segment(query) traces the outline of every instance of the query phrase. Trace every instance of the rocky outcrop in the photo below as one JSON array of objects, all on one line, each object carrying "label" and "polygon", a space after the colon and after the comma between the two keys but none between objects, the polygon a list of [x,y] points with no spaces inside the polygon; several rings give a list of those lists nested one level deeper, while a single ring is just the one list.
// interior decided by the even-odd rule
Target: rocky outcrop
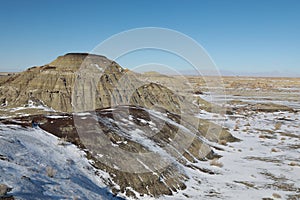
[{"label": "rocky outcrop", "polygon": [[10,76],[7,80],[3,81],[0,87],[0,100],[2,107],[11,108],[22,106],[40,105],[49,107],[57,111],[66,112],[74,112],[109,107],[117,105],[140,105],[146,107],[164,107],[171,111],[178,112],[180,108],[180,103],[183,99],[167,88],[161,85],[145,81],[138,79],[134,73],[130,73],[122,68],[116,63],[103,56],[96,55],[71,53],[60,57],[45,66],[33,67],[21,73]]},{"label": "rocky outcrop", "polygon": [[[137,194],[142,196],[147,195],[153,197],[157,197],[163,195],[172,195],[173,193],[186,188],[185,182],[191,178],[186,174],[185,169],[190,168],[197,170],[203,170],[204,173],[213,173],[204,169],[197,169],[193,164],[201,161],[218,157],[214,152],[204,137],[205,133],[195,127],[189,122],[184,121],[179,115],[166,111],[160,112],[134,106],[119,106],[117,107],[97,110],[94,112],[75,115],[56,113],[57,117],[53,116],[37,115],[2,121],[2,123],[15,123],[26,127],[31,126],[31,120],[38,121],[42,129],[63,139],[64,143],[71,142],[85,150],[89,159],[93,160],[92,165],[96,168],[106,172],[112,177],[108,179],[102,178],[115,194],[122,193],[132,197],[138,198]],[[189,120],[196,119],[192,116]]]},{"label": "rocky outcrop", "polygon": [[[1,102],[5,103],[4,105],[8,107],[29,106],[30,104],[47,106],[52,108],[57,111],[70,112],[72,111],[71,101],[72,95],[72,89],[75,83],[76,73],[87,56],[89,54],[67,54],[64,56],[60,56],[54,61],[46,65],[38,67],[33,67],[23,72],[11,77],[1,85],[0,92]],[[111,64],[111,61],[101,56],[93,56],[97,58],[98,62],[108,62],[107,66]]]},{"label": "rocky outcrop", "polygon": [[5,197],[7,194],[9,192],[13,189],[11,188],[5,184],[0,184],[0,198],[5,198]]}]

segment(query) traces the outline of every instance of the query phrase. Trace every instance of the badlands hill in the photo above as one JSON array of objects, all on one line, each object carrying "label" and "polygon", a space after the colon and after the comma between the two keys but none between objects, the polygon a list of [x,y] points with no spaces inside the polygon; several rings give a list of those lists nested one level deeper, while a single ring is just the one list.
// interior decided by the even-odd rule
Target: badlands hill
[{"label": "badlands hill", "polygon": [[[90,161],[90,168],[98,170],[95,174],[109,189],[113,195],[138,198],[145,197],[158,197],[162,195],[170,195],[187,188],[186,182],[191,179],[189,171],[199,172],[207,174],[214,174],[215,172],[201,166],[199,162],[219,158],[214,149],[222,150],[222,145],[238,140],[220,126],[203,119],[195,117],[202,105],[207,111],[211,109],[213,105],[195,96],[189,91],[189,95],[183,95],[184,84],[171,77],[167,82],[172,84],[173,88],[152,81],[153,75],[147,79],[146,75],[137,74],[124,69],[115,62],[110,60],[103,56],[80,53],[69,53],[44,66],[33,67],[21,73],[1,77],[0,93],[2,118],[1,123],[7,125],[15,125],[30,132],[32,121],[38,122],[41,129],[77,146],[83,150]],[[104,173],[108,173],[107,178],[100,175]],[[14,159],[8,159],[7,163]]]},{"label": "badlands hill", "polygon": [[159,104],[171,111],[179,112],[179,101],[182,101],[181,97],[175,95],[165,87],[151,82],[146,83],[140,81],[131,73],[125,70],[116,63],[103,56],[80,53],[69,53],[56,59],[52,62],[43,66],[33,67],[21,73],[16,74],[9,77],[3,77],[0,89],[0,99],[2,106],[12,108],[22,106],[28,106],[32,105],[39,106],[46,106],[56,111],[65,112],[71,112],[79,110],[91,110],[97,108],[104,108],[114,106],[111,104],[119,105],[126,104],[139,105],[148,107]]}]

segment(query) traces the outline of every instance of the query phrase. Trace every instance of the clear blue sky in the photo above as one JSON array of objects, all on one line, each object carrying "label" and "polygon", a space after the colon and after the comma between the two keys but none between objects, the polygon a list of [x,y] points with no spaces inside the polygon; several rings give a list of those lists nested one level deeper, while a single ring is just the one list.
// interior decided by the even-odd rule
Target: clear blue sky
[{"label": "clear blue sky", "polygon": [[112,35],[129,29],[141,27],[161,27],[173,29],[188,35],[194,39],[204,47],[213,59],[221,71],[229,71],[237,73],[271,73],[279,72],[283,74],[300,74],[300,0],[294,0],[171,0],[115,0],[105,1],[97,0],[93,1],[59,0],[0,0],[0,25],[1,29],[0,46],[0,71],[20,71],[35,65],[42,65],[48,63],[60,55],[70,52],[89,52],[102,41]]}]

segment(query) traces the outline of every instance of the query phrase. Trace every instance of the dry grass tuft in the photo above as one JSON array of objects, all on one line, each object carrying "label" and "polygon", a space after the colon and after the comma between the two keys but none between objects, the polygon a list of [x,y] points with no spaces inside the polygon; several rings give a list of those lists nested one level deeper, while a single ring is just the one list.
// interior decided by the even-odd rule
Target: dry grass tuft
[{"label": "dry grass tuft", "polygon": [[58,145],[60,145],[65,146],[69,144],[68,139],[68,137],[66,136],[64,137],[59,139]]},{"label": "dry grass tuft", "polygon": [[261,139],[265,139],[267,137],[264,135],[259,135],[260,140]]},{"label": "dry grass tuft", "polygon": [[235,131],[239,130],[240,122],[240,120],[236,120],[236,125],[235,123],[234,131]]},{"label": "dry grass tuft", "polygon": [[46,169],[46,173],[48,177],[52,178],[56,175],[57,171],[50,166],[47,166]]},{"label": "dry grass tuft", "polygon": [[277,122],[274,126],[275,131],[276,130],[280,130],[282,125],[282,123],[281,122]]},{"label": "dry grass tuft", "polygon": [[271,195],[275,198],[281,198],[281,195],[277,194],[278,193],[274,193]]},{"label": "dry grass tuft", "polygon": [[293,161],[288,164],[291,166],[300,166],[300,165],[295,162],[293,162]]},{"label": "dry grass tuft", "polygon": [[219,143],[221,145],[227,146],[227,141],[225,140],[219,140],[218,144]]},{"label": "dry grass tuft", "polygon": [[218,158],[214,158],[214,159],[210,161],[210,165],[212,166],[216,166],[221,168],[222,166],[223,168],[223,164],[222,163],[218,161]]},{"label": "dry grass tuft", "polygon": [[244,125],[246,126],[251,126],[249,122],[246,124]]},{"label": "dry grass tuft", "polygon": [[279,152],[279,150],[275,148],[273,148],[272,147],[271,152]]}]

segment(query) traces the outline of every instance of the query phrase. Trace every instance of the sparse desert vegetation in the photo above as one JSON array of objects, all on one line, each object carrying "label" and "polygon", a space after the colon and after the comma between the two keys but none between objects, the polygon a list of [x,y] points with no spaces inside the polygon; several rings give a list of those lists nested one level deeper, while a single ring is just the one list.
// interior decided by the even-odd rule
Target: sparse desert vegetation
[{"label": "sparse desert vegetation", "polygon": [[223,164],[218,160],[220,159],[215,158],[214,159],[210,161],[210,165],[212,166],[221,167],[219,168],[223,167]]},{"label": "sparse desert vegetation", "polygon": [[52,167],[51,166],[47,166],[46,169],[46,173],[48,177],[52,178],[56,175],[57,171]]}]

